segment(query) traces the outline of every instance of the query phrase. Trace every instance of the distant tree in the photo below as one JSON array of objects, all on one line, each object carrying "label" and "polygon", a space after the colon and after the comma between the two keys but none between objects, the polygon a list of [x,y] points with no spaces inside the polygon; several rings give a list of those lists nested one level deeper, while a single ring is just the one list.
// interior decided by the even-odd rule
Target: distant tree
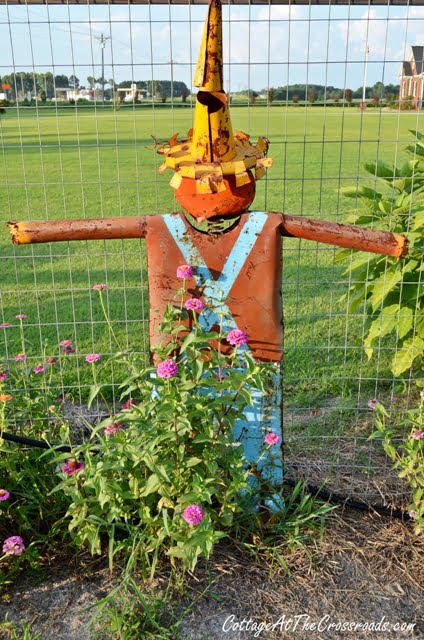
[{"label": "distant tree", "polygon": [[292,101],[294,104],[298,104],[299,102],[299,95],[295,94],[292,97]]},{"label": "distant tree", "polygon": [[340,101],[340,94],[336,93],[333,98],[334,104],[338,105]]},{"label": "distant tree", "polygon": [[42,103],[45,103],[47,99],[47,95],[45,91],[43,90],[42,90],[39,95],[39,98]]},{"label": "distant tree", "polygon": [[96,80],[93,76],[89,76],[88,75],[87,80],[89,87],[89,89],[94,89],[94,88],[96,84]]},{"label": "distant tree", "polygon": [[372,88],[372,97],[374,102],[374,97],[378,97],[380,99],[383,97],[386,91],[385,85],[381,82],[376,82]]},{"label": "distant tree", "polygon": [[184,83],[184,88],[183,86],[181,90],[181,94],[182,102],[185,104],[190,93],[188,89]]},{"label": "distant tree", "polygon": [[377,108],[379,106],[380,100],[380,96],[378,95],[373,95],[372,100],[372,102],[373,106]]},{"label": "distant tree", "polygon": [[353,98],[353,90],[349,88],[346,88],[344,91],[344,98],[345,102],[347,102],[349,106],[351,105]]},{"label": "distant tree", "polygon": [[267,92],[267,102],[271,104],[276,98],[276,91],[274,87],[270,87]]},{"label": "distant tree", "polygon": [[248,92],[248,99],[250,104],[255,104],[258,94],[256,91],[249,89]]},{"label": "distant tree", "polygon": [[313,90],[312,90],[308,92],[307,96],[308,100],[311,105],[316,101],[317,95],[315,91]]},{"label": "distant tree", "polygon": [[70,86],[69,83],[69,77],[63,74],[62,75],[58,75],[54,76],[54,82],[55,88],[67,88]]},{"label": "distant tree", "polygon": [[72,74],[69,78],[69,87],[74,89],[78,89],[79,88],[80,82],[78,78],[74,75]]}]

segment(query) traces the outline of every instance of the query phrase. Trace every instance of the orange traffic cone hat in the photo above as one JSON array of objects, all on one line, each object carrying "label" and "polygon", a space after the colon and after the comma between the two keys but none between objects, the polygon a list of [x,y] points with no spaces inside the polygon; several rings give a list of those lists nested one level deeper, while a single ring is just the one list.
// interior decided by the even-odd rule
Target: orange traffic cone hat
[{"label": "orange traffic cone hat", "polygon": [[194,77],[194,85],[199,88],[196,98],[194,124],[186,139],[178,141],[177,134],[170,139],[169,143],[162,145],[158,151],[165,156],[165,161],[158,171],[163,172],[169,167],[175,172],[170,184],[174,188],[176,198],[188,212],[197,217],[205,218],[237,214],[247,209],[253,200],[255,192],[255,181],[261,178],[265,173],[266,168],[272,166],[272,158],[266,158],[267,142],[260,137],[256,145],[251,143],[248,134],[237,130],[234,136],[231,123],[228,99],[223,87],[222,22],[222,11],[221,0],[210,0],[197,64]]}]

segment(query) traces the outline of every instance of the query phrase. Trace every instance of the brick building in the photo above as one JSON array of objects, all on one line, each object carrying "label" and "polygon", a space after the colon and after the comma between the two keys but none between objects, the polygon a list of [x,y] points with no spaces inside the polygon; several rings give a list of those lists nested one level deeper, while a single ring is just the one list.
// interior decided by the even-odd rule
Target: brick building
[{"label": "brick building", "polygon": [[410,55],[408,60],[403,61],[399,76],[400,78],[400,93],[399,97],[401,101],[408,96],[413,96],[416,106],[423,108],[424,106],[424,46],[412,46]]}]

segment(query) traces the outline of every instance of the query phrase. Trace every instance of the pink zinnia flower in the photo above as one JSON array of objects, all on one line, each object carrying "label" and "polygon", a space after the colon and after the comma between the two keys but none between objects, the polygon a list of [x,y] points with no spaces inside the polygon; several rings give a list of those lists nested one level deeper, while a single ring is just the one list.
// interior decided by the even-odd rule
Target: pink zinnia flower
[{"label": "pink zinnia flower", "polygon": [[176,363],[172,360],[168,359],[159,363],[157,367],[157,373],[158,377],[166,379],[171,378],[177,375],[178,371],[178,367]]},{"label": "pink zinnia flower", "polygon": [[5,555],[20,555],[25,549],[25,545],[22,538],[19,536],[11,536],[4,541],[2,549]]},{"label": "pink zinnia flower", "polygon": [[8,374],[4,373],[0,373],[0,382],[2,382],[8,379]]},{"label": "pink zinnia flower", "polygon": [[70,459],[61,467],[61,471],[69,476],[79,472],[80,471],[85,468],[85,464],[75,459]]},{"label": "pink zinnia flower", "polygon": [[370,399],[367,404],[368,408],[371,410],[375,410],[378,404],[379,404],[379,400],[375,398],[374,399]]},{"label": "pink zinnia flower", "polygon": [[24,353],[20,353],[15,356],[15,361],[24,361],[28,358],[27,357]]},{"label": "pink zinnia flower", "polygon": [[48,364],[53,365],[57,363],[57,361],[56,357],[52,356],[48,356],[46,360]]},{"label": "pink zinnia flower", "polygon": [[230,331],[229,332],[226,338],[229,343],[234,346],[238,347],[247,344],[248,340],[248,336],[242,331],[238,329],[234,329]]},{"label": "pink zinnia flower", "polygon": [[281,439],[279,435],[273,432],[269,432],[271,433],[266,434],[264,439],[267,444],[271,445],[275,445],[279,443]]},{"label": "pink zinnia flower", "polygon": [[183,519],[189,524],[193,526],[199,525],[203,519],[205,514],[202,508],[199,505],[193,504],[185,508],[182,515]]},{"label": "pink zinnia flower", "polygon": [[36,373],[36,374],[45,372],[47,368],[45,365],[41,364],[40,364],[33,368],[33,372]]},{"label": "pink zinnia flower", "polygon": [[192,297],[187,300],[184,305],[187,310],[201,311],[204,307],[204,304],[200,299]]},{"label": "pink zinnia flower", "polygon": [[0,325],[0,329],[4,329],[11,328],[12,325],[8,323],[3,323],[1,324]]},{"label": "pink zinnia flower", "polygon": [[7,490],[3,489],[0,489],[0,501],[4,501],[8,499],[10,495],[10,494]]},{"label": "pink zinnia flower", "polygon": [[109,425],[104,428],[104,433],[107,435],[111,436],[115,434],[120,431],[123,427],[123,425],[121,422],[117,422]]},{"label": "pink zinnia flower", "polygon": [[59,342],[60,347],[62,347],[67,348],[72,346],[72,340],[63,340]]},{"label": "pink zinnia flower", "polygon": [[409,516],[412,518],[416,518],[418,516],[418,512],[414,509],[413,509],[409,511]]},{"label": "pink zinnia flower", "polygon": [[92,287],[93,290],[103,290],[108,289],[108,285],[104,284],[105,283],[101,283],[99,284],[94,284]]},{"label": "pink zinnia flower", "polygon": [[27,318],[27,315],[22,313],[21,314],[17,314],[15,317],[18,319],[23,319]]},{"label": "pink zinnia flower", "polygon": [[411,434],[411,438],[412,438],[417,440],[424,439],[424,430],[422,429],[414,429]]},{"label": "pink zinnia flower", "polygon": [[189,265],[185,264],[178,267],[177,266],[176,274],[177,278],[183,279],[190,278],[192,277],[194,272],[192,267]]},{"label": "pink zinnia flower", "polygon": [[89,363],[94,363],[100,360],[101,359],[101,355],[97,353],[93,353],[85,356],[85,360]]},{"label": "pink zinnia flower", "polygon": [[132,407],[137,406],[138,403],[132,398],[130,398],[130,399],[121,405],[121,409],[124,410],[130,410]]}]

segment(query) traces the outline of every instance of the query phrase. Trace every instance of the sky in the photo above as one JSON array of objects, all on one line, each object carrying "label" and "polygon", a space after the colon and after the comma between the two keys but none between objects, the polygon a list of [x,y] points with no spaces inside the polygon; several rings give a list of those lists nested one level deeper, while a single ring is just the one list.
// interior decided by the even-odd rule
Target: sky
[{"label": "sky", "polygon": [[[323,84],[355,89],[362,86],[365,79],[368,86],[380,82],[397,84],[401,61],[408,58],[411,45],[424,45],[424,7],[374,6],[231,6],[223,6],[224,64],[225,90],[235,92],[249,88],[257,90],[297,83]],[[124,80],[183,80],[192,91],[192,80],[207,7],[183,5],[128,5],[14,6],[2,5],[0,9],[0,76],[15,71],[51,71],[55,74],[76,75],[83,84],[87,84],[87,76],[101,77],[101,47],[98,38],[102,33],[109,38],[104,49],[105,79],[113,78],[118,83]],[[368,62],[365,66],[365,53],[369,46]]]}]

